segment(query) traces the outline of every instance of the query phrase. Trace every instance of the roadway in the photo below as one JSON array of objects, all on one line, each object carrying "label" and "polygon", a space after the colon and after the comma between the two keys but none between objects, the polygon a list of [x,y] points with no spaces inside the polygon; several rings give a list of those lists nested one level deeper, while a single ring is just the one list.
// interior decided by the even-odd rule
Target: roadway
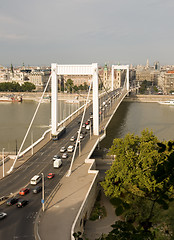
[{"label": "roadway", "polygon": [[[63,146],[67,147],[73,143],[69,141],[73,135],[77,135],[77,131],[79,128],[79,123],[81,120],[82,113],[66,127],[66,133],[62,136],[60,140],[56,141],[50,141],[39,151],[26,162],[23,164],[15,171],[11,174],[0,180],[0,196],[8,195],[11,193],[19,197],[18,193],[21,188],[26,187],[30,187],[30,193],[22,197],[23,198],[29,200],[29,204],[23,208],[19,209],[14,205],[12,206],[8,206],[4,204],[0,206],[0,212],[7,212],[7,217],[0,221],[0,239],[16,239],[21,240],[26,239],[34,240],[34,222],[37,214],[41,207],[41,193],[33,194],[32,191],[33,187],[29,184],[30,180],[34,175],[38,174],[43,173],[45,177],[45,198],[47,198],[60,180],[65,174],[69,168],[72,155],[70,152],[68,159],[64,159],[62,167],[58,169],[53,169],[53,156],[57,154],[60,155],[60,148]],[[85,144],[89,139],[89,130],[86,130],[87,133],[82,141],[81,147],[83,148]],[[85,121],[89,118],[92,107],[91,106],[86,110]],[[52,179],[47,179],[48,172],[54,172],[56,176]],[[107,96],[106,95],[101,99],[101,103],[106,101]]]}]

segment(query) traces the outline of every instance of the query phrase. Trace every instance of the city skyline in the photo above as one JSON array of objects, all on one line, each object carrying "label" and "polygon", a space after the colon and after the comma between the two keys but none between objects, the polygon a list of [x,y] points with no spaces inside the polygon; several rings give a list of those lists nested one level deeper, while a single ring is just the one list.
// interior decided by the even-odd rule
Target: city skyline
[{"label": "city skyline", "polygon": [[100,0],[73,0],[69,1],[57,0],[48,1],[44,0],[30,1],[26,2],[19,0],[13,1],[7,0],[3,2],[0,11],[0,22],[1,30],[0,37],[1,51],[0,64],[8,66],[12,63],[14,65],[49,65],[54,62],[61,64],[73,64],[98,62],[101,65],[105,63],[110,64],[132,64],[134,65],[141,64],[145,65],[148,58],[151,66],[155,61],[159,61],[163,65],[173,65],[173,42],[174,34],[172,30],[174,1],[170,0],[163,1],[159,0],[140,1],[136,0],[125,0],[124,2],[111,0],[107,1]]}]

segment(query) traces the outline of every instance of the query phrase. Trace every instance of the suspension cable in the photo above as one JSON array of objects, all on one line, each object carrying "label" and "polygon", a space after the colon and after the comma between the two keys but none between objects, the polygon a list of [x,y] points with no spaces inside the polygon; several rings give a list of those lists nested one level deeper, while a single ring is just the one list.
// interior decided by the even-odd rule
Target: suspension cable
[{"label": "suspension cable", "polygon": [[39,108],[42,101],[43,97],[45,93],[51,78],[51,75],[50,75],[44,90],[41,97],[36,109],[32,119],[25,135],[22,143],[16,157],[12,166],[8,172],[8,173],[12,172],[13,169],[18,158],[20,153],[21,153],[22,148],[24,144],[30,130],[34,120]]}]

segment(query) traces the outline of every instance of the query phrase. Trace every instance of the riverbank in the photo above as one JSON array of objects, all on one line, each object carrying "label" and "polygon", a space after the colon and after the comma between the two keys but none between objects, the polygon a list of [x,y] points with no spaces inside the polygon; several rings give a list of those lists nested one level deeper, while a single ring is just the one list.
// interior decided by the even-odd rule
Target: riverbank
[{"label": "riverbank", "polygon": [[125,101],[128,102],[148,102],[146,103],[154,102],[165,101],[169,100],[174,99],[174,96],[172,95],[131,95],[127,97],[123,100]]},{"label": "riverbank", "polygon": [[[11,95],[9,94],[16,96],[14,97],[21,96],[23,101],[39,101],[42,95],[42,92],[16,92],[12,93],[6,92],[0,92],[0,96],[6,96]],[[81,94],[75,93],[71,93],[73,94],[67,93],[58,93],[58,100],[67,101],[69,101],[71,103],[77,103],[77,101],[83,102],[87,97],[87,93],[79,93]],[[44,96],[43,102],[49,101],[51,96],[51,93],[46,92]],[[92,92],[90,95],[90,99],[92,99]]]}]

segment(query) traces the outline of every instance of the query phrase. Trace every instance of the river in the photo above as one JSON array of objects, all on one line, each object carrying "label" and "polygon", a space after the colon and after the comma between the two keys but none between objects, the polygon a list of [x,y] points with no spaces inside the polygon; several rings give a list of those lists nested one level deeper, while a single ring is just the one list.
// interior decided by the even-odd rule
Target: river
[{"label": "river", "polygon": [[[167,106],[156,103],[128,102],[122,102],[115,114],[110,124],[107,129],[107,137],[102,141],[101,146],[104,148],[109,148],[112,144],[114,138],[120,138],[124,137],[128,133],[133,133],[140,135],[141,131],[147,128],[153,131],[156,136],[161,140],[174,140],[174,106]],[[34,101],[24,101],[21,103],[0,103],[0,153],[4,147],[6,152],[15,152],[20,146],[36,108],[38,103]],[[50,121],[50,115],[51,103],[42,103],[31,130],[24,146],[23,150],[31,144],[31,138],[32,134],[34,141],[41,137],[45,130],[49,129]],[[58,120],[59,122],[64,118],[77,109],[82,104],[75,104],[67,103],[64,101],[58,101],[58,110],[59,108]]]},{"label": "river", "polygon": [[[32,101],[24,101],[21,103],[0,103],[0,152],[4,149],[6,153],[12,152],[16,152],[19,148],[21,144],[30,123],[38,104],[38,102]],[[41,103],[38,113],[33,123],[33,125],[24,145],[23,150],[31,144],[33,138],[34,142],[41,137],[44,132],[48,129],[51,122],[50,117],[51,110],[51,106],[50,102],[46,103]],[[64,101],[58,101],[58,122],[59,122],[73,112],[79,107],[81,106],[82,102],[78,103],[67,103]]]},{"label": "river", "polygon": [[107,136],[101,143],[101,148],[109,148],[112,144],[114,138],[122,138],[128,133],[133,133],[137,135],[140,135],[142,131],[147,128],[152,131],[157,136],[159,140],[163,141],[164,140],[174,140],[174,106],[161,105],[158,103],[151,103],[133,102],[129,102],[123,101],[116,112],[111,122],[107,129]]}]

